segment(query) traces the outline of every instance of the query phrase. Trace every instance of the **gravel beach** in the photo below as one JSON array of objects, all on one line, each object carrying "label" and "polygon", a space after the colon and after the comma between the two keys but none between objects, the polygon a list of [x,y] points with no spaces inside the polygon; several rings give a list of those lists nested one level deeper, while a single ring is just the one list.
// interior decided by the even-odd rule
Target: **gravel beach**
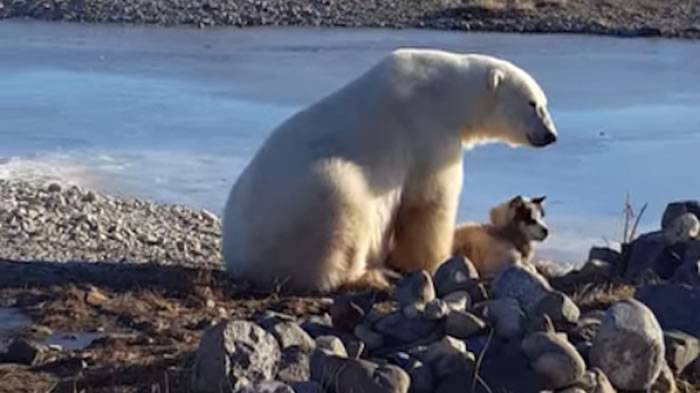
[{"label": "gravel beach", "polygon": [[0,180],[0,260],[65,262],[70,261],[97,262],[126,262],[135,263],[156,262],[162,264],[209,266],[220,266],[220,219],[210,212],[172,205],[160,205],[152,202],[131,198],[120,199],[72,186],[62,186],[57,184],[35,185],[24,182]]},{"label": "gravel beach", "polygon": [[622,36],[647,36],[700,38],[700,0],[680,0],[676,1],[652,0],[469,0],[462,1],[444,0],[408,1],[380,0],[134,0],[0,0],[0,19],[28,17],[43,20],[101,23],[105,22],[168,25],[221,26],[324,26],[351,27],[424,28],[447,30],[513,32],[583,33]]}]

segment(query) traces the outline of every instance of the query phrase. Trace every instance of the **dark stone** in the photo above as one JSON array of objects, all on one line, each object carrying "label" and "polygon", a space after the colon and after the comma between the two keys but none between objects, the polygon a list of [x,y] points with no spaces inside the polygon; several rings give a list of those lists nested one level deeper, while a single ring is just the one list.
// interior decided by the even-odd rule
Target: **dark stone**
[{"label": "dark stone", "polygon": [[664,330],[678,330],[696,337],[700,337],[700,313],[696,312],[700,309],[700,288],[673,284],[660,284],[658,285],[649,285],[638,288],[635,294],[635,298],[647,305],[655,315],[661,326]]},{"label": "dark stone", "polygon": [[20,338],[15,338],[7,348],[2,360],[7,363],[15,363],[27,365],[33,365],[37,363],[40,358],[44,348],[36,343]]},{"label": "dark stone", "polygon": [[679,201],[668,204],[663,214],[662,219],[661,225],[662,229],[666,228],[677,218],[682,215],[686,213],[691,213],[695,214],[700,219],[700,201],[694,200],[688,200],[686,201]]}]

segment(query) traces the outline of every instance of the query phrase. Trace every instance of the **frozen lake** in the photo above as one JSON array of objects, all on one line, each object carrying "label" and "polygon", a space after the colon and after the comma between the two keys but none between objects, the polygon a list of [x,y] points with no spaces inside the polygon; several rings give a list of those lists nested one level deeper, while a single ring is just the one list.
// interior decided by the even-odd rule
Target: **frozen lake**
[{"label": "frozen lake", "polygon": [[480,52],[504,57],[528,69],[540,82],[549,96],[551,112],[560,132],[559,142],[547,150],[513,149],[501,146],[482,147],[466,154],[466,179],[459,220],[484,220],[488,207],[517,193],[548,195],[548,219],[554,234],[541,248],[543,256],[580,262],[592,243],[621,240],[623,199],[628,191],[635,205],[649,202],[644,228],[657,227],[666,201],[700,196],[700,182],[697,160],[700,148],[700,42],[653,39],[622,39],[591,36],[549,35],[471,34],[446,32],[331,29],[197,29],[84,25],[32,22],[2,21],[0,25],[0,177],[34,180],[55,179],[114,193],[198,206],[220,213],[231,184],[271,129],[283,119],[359,75],[390,50],[401,46],[434,47],[466,52]]}]

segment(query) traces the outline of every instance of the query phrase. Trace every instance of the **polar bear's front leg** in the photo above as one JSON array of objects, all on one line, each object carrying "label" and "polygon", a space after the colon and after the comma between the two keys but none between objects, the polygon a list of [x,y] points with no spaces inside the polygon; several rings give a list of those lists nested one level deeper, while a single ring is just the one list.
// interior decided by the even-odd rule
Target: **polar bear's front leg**
[{"label": "polar bear's front leg", "polygon": [[454,228],[455,214],[455,209],[437,204],[432,204],[404,207],[399,210],[394,229],[394,243],[387,263],[392,267],[403,272],[412,272],[420,270],[434,271],[440,263],[449,257],[452,245],[452,233]]}]

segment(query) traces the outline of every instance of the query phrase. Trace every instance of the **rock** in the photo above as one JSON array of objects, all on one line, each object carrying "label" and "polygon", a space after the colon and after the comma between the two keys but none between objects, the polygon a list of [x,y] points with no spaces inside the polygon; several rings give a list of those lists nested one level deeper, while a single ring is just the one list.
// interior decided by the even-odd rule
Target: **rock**
[{"label": "rock", "polygon": [[455,291],[443,297],[442,300],[446,303],[450,310],[461,311],[465,311],[471,307],[471,302],[469,293],[465,291]]},{"label": "rock", "polygon": [[445,335],[443,339],[428,346],[422,357],[422,362],[430,366],[433,376],[439,380],[454,372],[463,372],[466,370],[473,370],[475,363],[475,357],[472,353],[467,352],[465,343],[457,339]]},{"label": "rock", "polygon": [[528,315],[532,315],[536,316],[543,315],[548,315],[556,326],[559,326],[563,324],[574,324],[578,321],[580,314],[580,310],[572,300],[568,296],[561,292],[557,291],[553,291],[548,293],[543,297],[528,311]]},{"label": "rock", "polygon": [[661,370],[658,376],[654,382],[651,388],[651,393],[677,393],[678,390],[674,375],[668,364],[665,362],[663,362]]},{"label": "rock", "polygon": [[42,354],[46,348],[34,342],[21,338],[16,338],[11,341],[2,357],[2,361],[8,363],[14,363],[32,366],[40,360]]},{"label": "rock", "polygon": [[360,340],[352,340],[346,345],[347,355],[348,357],[358,359],[362,357],[365,352],[366,346],[364,342]]},{"label": "rock", "polygon": [[627,267],[624,273],[625,277],[633,279],[638,279],[645,270],[651,270],[657,272],[663,267],[664,261],[665,251],[667,247],[667,243],[662,232],[651,232],[640,236],[633,241],[629,246],[629,254],[627,262]]},{"label": "rock", "polygon": [[321,385],[316,382],[309,381],[305,382],[301,382],[289,383],[295,393],[323,393],[323,389]]},{"label": "rock", "polygon": [[295,322],[295,318],[289,315],[276,312],[268,310],[266,310],[261,313],[254,316],[255,322],[264,329],[269,331],[275,325],[280,323],[291,322]]},{"label": "rock", "polygon": [[396,284],[394,291],[394,299],[398,302],[401,307],[416,303],[427,303],[433,301],[436,296],[432,278],[428,272],[424,271],[420,271],[411,274],[405,277]]},{"label": "rock", "polygon": [[359,299],[346,295],[342,295],[335,298],[330,310],[333,327],[350,332],[359,324],[363,321],[368,311],[367,307],[357,301]]},{"label": "rock", "polygon": [[598,333],[594,339],[590,354],[591,366],[600,368],[617,388],[625,390],[645,390],[649,388],[659,374],[663,363],[665,350],[662,330],[650,309],[643,304],[635,300],[625,300],[616,303],[609,308],[602,322]]},{"label": "rock", "polygon": [[368,350],[371,351],[381,348],[384,344],[384,338],[381,334],[374,331],[367,325],[358,325],[355,329],[354,333],[357,338],[362,341]]},{"label": "rock", "polygon": [[[523,351],[519,340],[500,340],[495,336],[487,349],[481,365],[479,373],[485,383],[490,389],[483,389],[479,383],[477,393],[498,392],[537,393],[541,392],[537,376],[530,366],[530,362]],[[446,393],[457,393],[464,392],[464,385],[462,385],[462,390],[453,390]],[[469,378],[469,384],[471,384],[471,378]]]},{"label": "rock", "polygon": [[697,238],[700,233],[700,220],[694,213],[684,213],[671,221],[667,226],[663,228],[663,233],[665,238],[669,245],[673,245],[679,243],[683,243],[693,239]]},{"label": "rock", "polygon": [[218,324],[208,329],[201,338],[196,355],[192,376],[192,390],[200,392],[220,393],[222,386],[231,386],[234,390],[242,387],[243,383],[271,380],[276,374],[278,363],[281,357],[279,345],[274,337],[260,327],[251,322],[245,321],[226,321]]},{"label": "rock", "polygon": [[434,283],[437,294],[437,296],[442,297],[456,291],[463,290],[467,290],[475,284],[479,277],[478,272],[472,263],[466,257],[460,256],[456,256],[449,259],[439,266],[434,275]]},{"label": "rock", "polygon": [[282,352],[281,360],[279,366],[279,370],[277,373],[277,378],[282,381],[287,383],[294,382],[301,382],[308,381],[310,376],[309,363],[309,355],[297,347],[289,347]]},{"label": "rock", "polygon": [[339,357],[325,354],[316,350],[311,356],[311,379],[321,384],[327,392],[342,393],[364,392],[369,393],[407,393],[410,385],[410,378],[406,372],[396,366],[386,365],[380,366],[369,361]]},{"label": "rock", "polygon": [[541,386],[547,389],[561,389],[572,385],[582,377],[586,369],[586,364],[575,348],[569,342],[557,335],[550,332],[537,332],[525,338],[522,342],[522,347],[531,364],[541,381]]},{"label": "rock", "polygon": [[449,312],[449,308],[447,303],[441,299],[434,299],[426,304],[425,303],[425,308],[423,313],[424,317],[430,320],[439,320],[445,318]]},{"label": "rock", "polygon": [[486,323],[475,315],[465,311],[451,311],[448,315],[446,320],[445,329],[446,334],[458,338],[465,339],[475,335],[483,331],[486,327]]},{"label": "rock", "polygon": [[435,386],[435,379],[432,372],[428,366],[422,362],[411,358],[411,362],[403,368],[409,375],[411,382],[409,389],[409,393],[433,393]]},{"label": "rock", "polygon": [[694,261],[688,261],[684,262],[681,266],[677,268],[674,274],[671,279],[672,282],[678,284],[683,284],[693,286],[700,286],[700,260],[696,260]]},{"label": "rock", "polygon": [[308,353],[315,349],[315,342],[299,325],[293,322],[282,322],[274,325],[268,330],[278,341],[282,349],[294,346],[298,347],[303,351]]},{"label": "rock", "polygon": [[691,363],[697,359],[700,354],[700,341],[695,337],[679,331],[664,331],[665,351],[665,358],[668,365],[675,375],[680,375]]},{"label": "rock", "polygon": [[332,335],[336,333],[336,329],[334,329],[332,319],[329,314],[324,314],[326,315],[320,316],[315,315],[308,318],[301,323],[300,326],[303,330],[307,332],[310,336],[314,338],[325,335]]},{"label": "rock", "polygon": [[521,306],[526,312],[533,307],[552,290],[549,284],[545,278],[539,274],[521,265],[514,265],[502,271],[494,280],[492,284],[492,291],[496,299],[505,298],[512,298],[517,300]]},{"label": "rock", "polygon": [[695,288],[681,285],[667,284],[649,285],[638,288],[635,293],[635,298],[649,307],[664,330],[678,330],[696,337],[700,337],[700,314],[696,311],[700,309],[700,288]]},{"label": "rock", "polygon": [[585,374],[591,374],[591,379],[590,379],[592,383],[588,392],[593,393],[616,393],[616,391],[603,371],[597,368],[594,368]]},{"label": "rock", "polygon": [[237,393],[295,393],[292,387],[282,382],[276,381],[264,381],[255,384],[254,386],[246,387],[238,390]]},{"label": "rock", "polygon": [[324,351],[325,353],[335,355],[341,357],[346,357],[348,356],[345,345],[343,343],[338,337],[334,336],[326,335],[328,336],[321,336],[316,338],[315,344],[317,348]]},{"label": "rock", "polygon": [[395,312],[384,316],[374,322],[371,329],[382,335],[386,339],[400,343],[408,343],[416,341],[430,335],[434,331],[438,328],[438,324],[434,321],[421,318],[411,319],[406,318],[401,312]]},{"label": "rock", "polygon": [[662,230],[666,230],[666,228],[670,227],[674,221],[685,214],[690,213],[694,214],[696,217],[700,217],[700,201],[686,200],[688,201],[681,201],[675,202],[668,204],[663,214],[662,219],[661,226]]},{"label": "rock", "polygon": [[604,262],[611,265],[615,267],[621,263],[622,255],[619,251],[606,247],[592,247],[589,252],[588,261],[599,261]]},{"label": "rock", "polygon": [[501,299],[490,300],[482,303],[478,306],[482,311],[483,317],[491,324],[498,335],[505,338],[513,338],[520,337],[524,330],[524,321],[525,315],[520,307],[518,301],[512,298],[499,298]]}]

